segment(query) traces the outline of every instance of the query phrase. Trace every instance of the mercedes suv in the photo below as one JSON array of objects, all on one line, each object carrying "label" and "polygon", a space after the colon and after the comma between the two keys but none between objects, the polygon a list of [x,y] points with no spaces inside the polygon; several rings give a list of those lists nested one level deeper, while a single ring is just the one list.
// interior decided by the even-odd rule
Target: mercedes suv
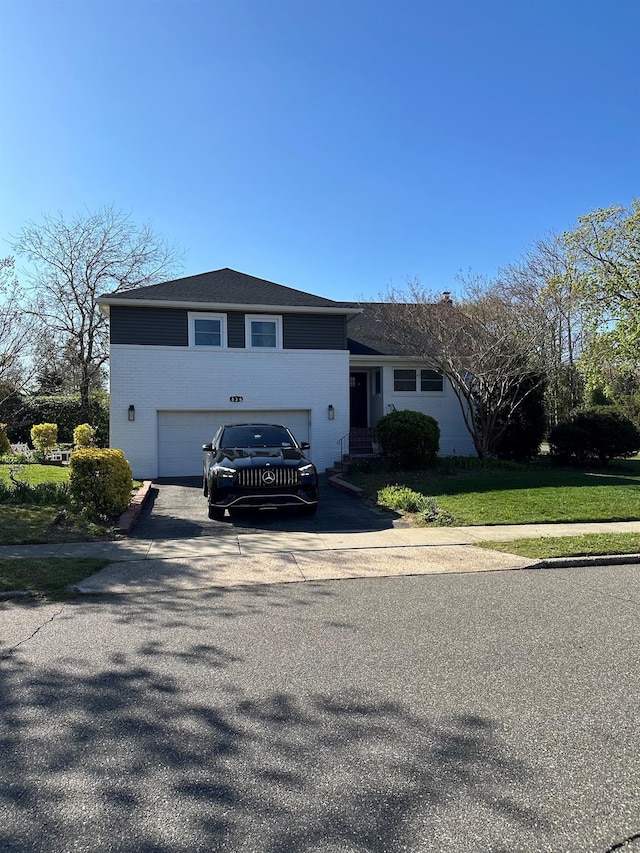
[{"label": "mercedes suv", "polygon": [[318,507],[318,480],[316,468],[303,453],[311,446],[306,442],[299,443],[285,426],[274,424],[230,424],[220,427],[211,443],[203,445],[203,491],[208,500],[208,514],[210,519],[222,519],[226,509],[296,507],[304,514],[313,515]]}]

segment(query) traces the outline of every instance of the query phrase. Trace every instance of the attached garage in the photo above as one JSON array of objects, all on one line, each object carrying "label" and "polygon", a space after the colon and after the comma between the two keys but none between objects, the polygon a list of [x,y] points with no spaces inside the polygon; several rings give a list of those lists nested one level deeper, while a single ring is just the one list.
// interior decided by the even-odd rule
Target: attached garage
[{"label": "attached garage", "polygon": [[287,410],[241,411],[237,409],[225,411],[158,411],[158,473],[162,477],[197,476],[202,473],[202,445],[211,441],[218,427],[226,423],[274,423],[283,424],[288,427],[299,442],[310,442],[311,424],[311,412],[307,410]]}]

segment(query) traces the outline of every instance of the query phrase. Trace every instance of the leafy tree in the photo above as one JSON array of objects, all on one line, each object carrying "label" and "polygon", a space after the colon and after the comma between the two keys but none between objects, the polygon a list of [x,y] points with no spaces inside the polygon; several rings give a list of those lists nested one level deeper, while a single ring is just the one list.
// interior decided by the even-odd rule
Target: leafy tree
[{"label": "leafy tree", "polygon": [[34,272],[28,279],[31,297],[26,312],[45,326],[49,337],[77,370],[77,385],[81,400],[81,420],[90,421],[89,392],[98,380],[108,358],[108,321],[95,301],[103,293],[124,290],[153,283],[164,278],[173,271],[179,260],[176,249],[158,238],[148,224],[140,227],[132,223],[128,216],[112,207],[104,207],[93,213],[78,214],[68,221],[62,215],[45,217],[41,223],[29,223],[22,231],[14,244],[15,251],[25,256],[33,266]]},{"label": "leafy tree", "polygon": [[582,367],[590,387],[600,384],[609,385],[611,372],[634,372],[640,360],[640,199],[636,199],[628,209],[620,205],[595,210],[579,219],[576,228],[564,234],[563,241],[572,263],[579,273],[579,289],[594,339],[582,358]]}]

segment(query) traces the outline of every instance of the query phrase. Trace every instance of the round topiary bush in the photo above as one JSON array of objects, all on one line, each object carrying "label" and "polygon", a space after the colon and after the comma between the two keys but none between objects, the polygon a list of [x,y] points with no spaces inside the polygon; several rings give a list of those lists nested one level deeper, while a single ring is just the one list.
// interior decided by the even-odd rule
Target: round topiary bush
[{"label": "round topiary bush", "polygon": [[382,417],[376,424],[377,437],[384,453],[395,460],[403,469],[420,468],[434,463],[439,449],[440,429],[436,420],[430,416],[410,410],[396,410]]},{"label": "round topiary bush", "polygon": [[566,421],[559,423],[549,434],[550,455],[556,461],[562,463],[578,462],[583,464],[597,462],[605,467],[612,458],[634,455],[640,450],[640,432],[630,420],[610,407],[594,407],[576,413]]}]

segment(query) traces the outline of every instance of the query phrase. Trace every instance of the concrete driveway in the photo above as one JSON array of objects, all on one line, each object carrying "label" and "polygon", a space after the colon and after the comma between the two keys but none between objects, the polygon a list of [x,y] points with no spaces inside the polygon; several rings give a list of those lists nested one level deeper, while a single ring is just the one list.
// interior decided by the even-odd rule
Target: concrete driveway
[{"label": "concrete driveway", "polygon": [[391,530],[394,526],[393,514],[378,511],[363,501],[330,486],[325,476],[321,475],[319,509],[314,517],[303,516],[292,510],[263,510],[239,512],[221,521],[209,520],[207,514],[207,499],[203,496],[201,478],[166,478],[155,481],[144,509],[131,534],[132,538],[158,540],[260,533],[264,531],[329,533],[358,532]]}]

